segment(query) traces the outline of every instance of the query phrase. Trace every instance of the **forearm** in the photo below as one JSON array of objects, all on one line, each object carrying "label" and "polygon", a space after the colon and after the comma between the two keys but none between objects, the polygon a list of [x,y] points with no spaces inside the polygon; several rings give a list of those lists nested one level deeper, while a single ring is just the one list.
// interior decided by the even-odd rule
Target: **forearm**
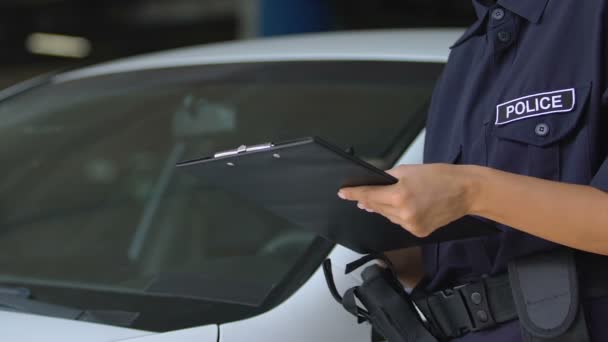
[{"label": "forearm", "polygon": [[463,166],[469,176],[470,192],[470,214],[481,216],[548,240],[574,248],[600,254],[608,255],[608,194],[592,187],[555,182],[503,172],[487,168],[474,166]]}]

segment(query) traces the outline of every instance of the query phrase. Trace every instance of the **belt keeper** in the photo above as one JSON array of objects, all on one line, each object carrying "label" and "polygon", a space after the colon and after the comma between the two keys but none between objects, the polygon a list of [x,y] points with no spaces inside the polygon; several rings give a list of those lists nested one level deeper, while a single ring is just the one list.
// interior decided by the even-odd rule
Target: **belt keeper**
[{"label": "belt keeper", "polygon": [[482,281],[471,283],[461,288],[460,291],[464,297],[470,313],[473,325],[471,331],[476,331],[488,329],[496,325],[495,319],[492,315],[492,311],[489,304],[485,280],[482,279]]}]

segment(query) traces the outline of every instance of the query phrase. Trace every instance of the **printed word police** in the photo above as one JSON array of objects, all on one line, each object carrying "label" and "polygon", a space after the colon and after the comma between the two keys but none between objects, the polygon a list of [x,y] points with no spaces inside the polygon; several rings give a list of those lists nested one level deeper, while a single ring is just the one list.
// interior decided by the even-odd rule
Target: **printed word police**
[{"label": "printed word police", "polygon": [[501,125],[520,120],[537,116],[558,113],[569,112],[573,110],[575,105],[575,89],[568,89],[536,94],[523,97],[497,105],[497,112],[496,125]]}]

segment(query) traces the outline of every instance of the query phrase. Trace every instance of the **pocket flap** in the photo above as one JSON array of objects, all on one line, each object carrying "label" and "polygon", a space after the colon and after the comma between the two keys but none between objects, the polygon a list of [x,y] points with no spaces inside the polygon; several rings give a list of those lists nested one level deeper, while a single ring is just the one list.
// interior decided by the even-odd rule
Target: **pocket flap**
[{"label": "pocket flap", "polygon": [[540,147],[547,146],[559,141],[567,136],[577,125],[584,112],[591,85],[587,85],[579,87],[535,94],[508,101],[497,106],[493,134],[498,137]]}]

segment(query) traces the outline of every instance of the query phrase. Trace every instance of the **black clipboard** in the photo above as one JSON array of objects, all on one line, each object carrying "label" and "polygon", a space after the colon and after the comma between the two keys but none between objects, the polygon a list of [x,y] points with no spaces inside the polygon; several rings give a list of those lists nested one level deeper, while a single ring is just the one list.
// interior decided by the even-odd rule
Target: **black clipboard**
[{"label": "black clipboard", "polygon": [[356,203],[339,199],[337,193],[340,188],[348,186],[395,184],[397,179],[316,136],[278,144],[269,143],[250,146],[241,146],[236,149],[217,153],[211,157],[177,163],[177,167],[194,175],[206,186],[217,188],[233,193],[304,229],[312,231],[329,240],[360,253],[380,252],[436,242],[462,239],[491,234],[498,231],[494,225],[473,217],[463,217],[423,239],[416,237],[379,214],[366,212],[357,208]]}]

